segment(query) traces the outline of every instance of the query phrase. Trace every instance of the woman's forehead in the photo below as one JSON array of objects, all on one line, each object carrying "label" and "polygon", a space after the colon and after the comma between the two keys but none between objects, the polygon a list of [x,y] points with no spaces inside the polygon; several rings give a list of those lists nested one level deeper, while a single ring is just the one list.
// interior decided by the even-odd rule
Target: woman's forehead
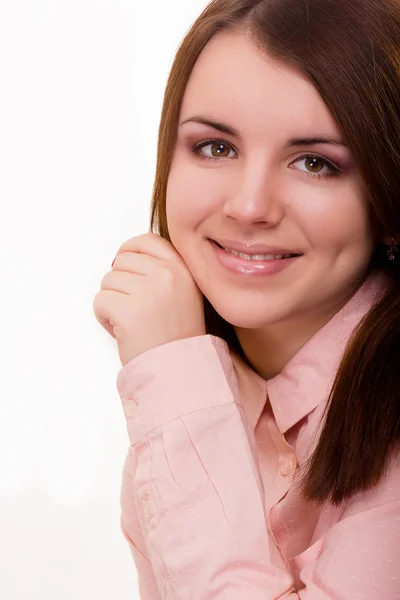
[{"label": "woman's forehead", "polygon": [[200,55],[190,76],[181,107],[180,122],[199,114],[218,117],[237,125],[243,135],[257,133],[263,137],[277,127],[286,129],[285,135],[296,135],[296,130],[303,135],[306,129],[311,133],[323,133],[332,137],[340,137],[339,128],[325,103],[317,90],[304,74],[287,63],[262,55],[258,48],[241,33],[219,33],[211,39]]}]

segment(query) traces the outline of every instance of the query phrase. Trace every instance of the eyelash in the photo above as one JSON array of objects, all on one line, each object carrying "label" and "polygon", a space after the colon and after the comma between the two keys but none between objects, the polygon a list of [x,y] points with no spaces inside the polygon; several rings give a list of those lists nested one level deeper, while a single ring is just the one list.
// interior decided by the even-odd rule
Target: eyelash
[{"label": "eyelash", "polygon": [[[309,158],[318,158],[324,161],[331,170],[330,174],[307,173],[303,171],[304,175],[308,177],[317,178],[324,178],[338,176],[343,172],[330,161],[324,157],[318,154],[308,153],[295,160],[295,162]],[[215,161],[222,160],[219,158],[206,156],[200,153],[201,149],[206,146],[219,143],[220,144],[228,147],[232,150],[236,152],[236,151],[231,145],[224,141],[219,139],[209,139],[198,143],[191,147],[191,152],[197,156],[201,159]]]}]

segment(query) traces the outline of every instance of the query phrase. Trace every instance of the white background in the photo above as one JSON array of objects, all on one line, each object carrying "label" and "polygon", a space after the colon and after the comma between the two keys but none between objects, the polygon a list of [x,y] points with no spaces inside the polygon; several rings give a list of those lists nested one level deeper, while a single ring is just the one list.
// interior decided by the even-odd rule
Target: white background
[{"label": "white background", "polygon": [[129,444],[126,423],[115,382],[121,367],[115,341],[99,326],[92,311],[93,299],[120,245],[129,238],[148,231],[150,202],[155,168],[157,134],[165,85],[175,52],[184,35],[208,2],[204,0],[152,0],[0,0],[0,438],[0,600],[133,600],[139,598],[136,571],[128,545],[121,533],[119,497],[123,463]]}]

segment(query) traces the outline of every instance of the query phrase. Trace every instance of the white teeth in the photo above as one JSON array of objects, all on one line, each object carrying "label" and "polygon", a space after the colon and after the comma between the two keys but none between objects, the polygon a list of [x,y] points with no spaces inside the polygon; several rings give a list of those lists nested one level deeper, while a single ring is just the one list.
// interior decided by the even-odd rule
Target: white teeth
[{"label": "white teeth", "polygon": [[249,255],[239,252],[225,248],[224,249],[225,251],[239,257],[249,260],[260,260],[264,261],[269,260],[275,260],[285,258],[289,258],[293,255],[289,254],[283,255]]}]

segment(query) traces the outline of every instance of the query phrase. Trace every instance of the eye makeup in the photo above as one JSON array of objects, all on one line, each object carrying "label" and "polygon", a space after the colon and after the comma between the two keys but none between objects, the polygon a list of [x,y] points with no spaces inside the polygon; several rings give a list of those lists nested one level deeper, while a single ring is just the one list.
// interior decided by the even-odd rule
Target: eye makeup
[{"label": "eye makeup", "polygon": [[[324,178],[337,176],[343,173],[343,170],[329,159],[322,155],[317,153],[307,152],[294,160],[291,164],[295,164],[301,161],[306,161],[308,160],[316,162],[321,161],[328,170],[328,171],[324,173],[309,171],[305,171],[298,169],[306,176],[316,178]],[[214,162],[230,158],[228,157],[214,157],[205,155],[201,150],[208,146],[217,145],[224,146],[235,152],[237,152],[231,144],[221,139],[210,138],[190,146],[191,153],[202,160],[209,160]]]}]

